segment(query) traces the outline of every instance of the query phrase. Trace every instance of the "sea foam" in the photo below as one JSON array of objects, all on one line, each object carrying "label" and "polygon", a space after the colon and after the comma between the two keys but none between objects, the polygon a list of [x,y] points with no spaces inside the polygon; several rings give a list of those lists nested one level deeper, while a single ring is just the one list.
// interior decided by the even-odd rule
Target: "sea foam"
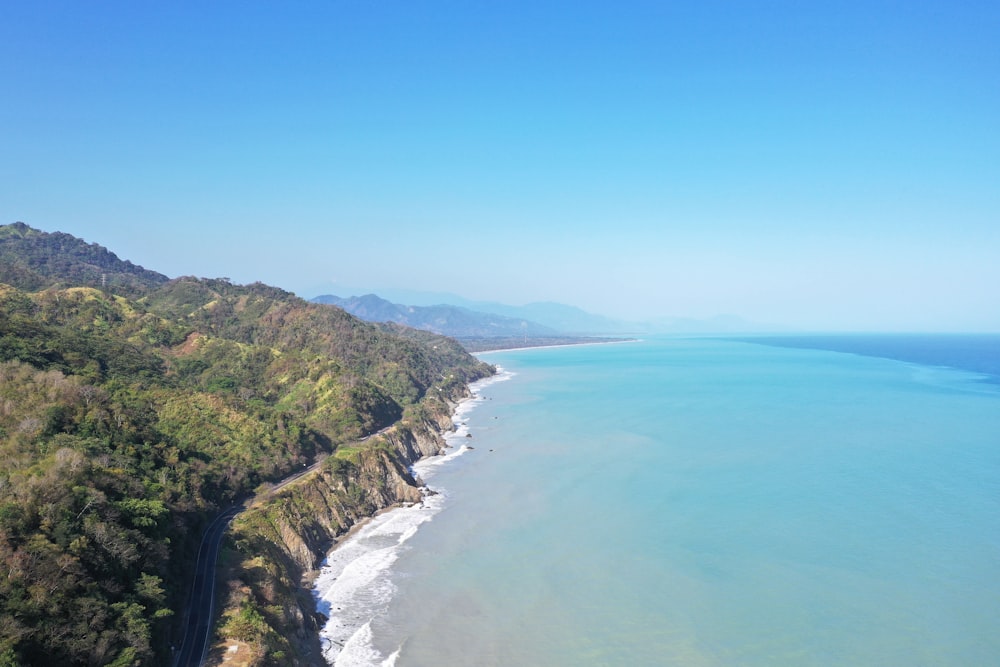
[{"label": "sea foam", "polygon": [[[420,504],[394,509],[374,517],[327,555],[313,589],[317,607],[329,619],[320,633],[324,658],[334,667],[393,666],[400,652],[398,648],[388,656],[383,655],[373,644],[372,622],[384,613],[396,589],[389,572],[406,544],[419,530],[420,525],[430,520],[446,506],[448,497],[447,491],[427,489]],[[469,429],[465,419],[484,399],[479,392],[487,386],[513,377],[512,373],[498,369],[498,374],[471,384],[472,397],[459,404],[452,419],[457,428],[444,438],[450,450],[447,454],[422,460],[413,465],[413,474],[425,482],[440,467],[469,451],[466,440]]]},{"label": "sea foam", "polygon": [[[332,665],[364,665],[377,664],[370,653],[370,622],[389,603],[395,588],[386,573],[398,557],[400,549],[416,532],[417,526],[433,517],[444,504],[443,493],[427,497],[423,503],[380,515],[368,523],[329,555],[315,584],[318,608],[330,618],[321,632],[324,655]],[[363,654],[367,656],[362,660],[357,659]]]}]

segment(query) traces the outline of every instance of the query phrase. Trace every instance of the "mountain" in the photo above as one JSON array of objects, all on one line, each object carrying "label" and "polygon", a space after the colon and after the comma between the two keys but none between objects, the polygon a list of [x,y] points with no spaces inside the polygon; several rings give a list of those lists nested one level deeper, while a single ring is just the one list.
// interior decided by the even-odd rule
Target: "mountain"
[{"label": "mountain", "polygon": [[[789,327],[779,325],[758,323],[733,315],[721,315],[705,318],[663,317],[641,322],[628,322],[593,314],[576,307],[553,302],[535,302],[520,306],[483,301],[473,301],[451,293],[390,289],[380,291],[380,297],[373,297],[383,303],[376,309],[375,302],[367,297],[354,297],[344,300],[350,304],[344,308],[369,321],[397,321],[399,309],[429,306],[433,304],[445,304],[482,314],[491,314],[520,321],[536,323],[562,335],[591,336],[597,335],[690,334],[775,332],[791,331]],[[391,302],[391,308],[382,308],[383,304]],[[413,304],[399,307],[398,303]],[[328,297],[318,297],[315,302]]]},{"label": "mountain", "polygon": [[543,323],[564,333],[580,335],[626,333],[636,331],[636,325],[589,313],[577,307],[553,302],[535,302],[520,306],[507,306],[500,304],[486,302],[477,305],[478,308],[494,313],[515,317],[522,317]]},{"label": "mountain", "polygon": [[[541,333],[537,335],[549,335],[556,333],[566,335],[596,335],[634,332],[641,329],[640,325],[616,320],[587,312],[577,307],[553,302],[536,302],[521,306],[514,306],[495,302],[470,300],[451,293],[431,292],[393,289],[380,291],[380,298],[396,303],[405,303],[412,307],[431,307],[452,306],[479,314],[490,314],[517,321],[525,321],[545,328],[549,334]],[[317,297],[314,302],[327,297]],[[520,335],[519,331],[509,335]]]},{"label": "mountain", "polygon": [[551,328],[523,319],[473,311],[459,306],[444,305],[424,306],[409,306],[392,303],[373,294],[344,298],[331,295],[324,295],[314,298],[313,302],[337,306],[364,320],[374,322],[391,322],[457,338],[484,338],[529,336],[534,337],[552,336],[560,333]]},{"label": "mountain", "polygon": [[56,286],[83,286],[100,288],[115,294],[134,296],[168,282],[167,276],[120,259],[106,248],[61,232],[49,233],[34,229],[20,221],[9,225],[0,225],[0,282],[31,291]]},{"label": "mountain", "polygon": [[[326,504],[306,507],[286,492],[254,505],[268,520],[247,528],[225,546],[227,579],[220,636],[250,647],[258,665],[305,664],[308,637],[315,639],[315,610],[296,596],[300,575],[262,558],[261,546],[285,540],[299,560],[314,559],[329,537],[300,536],[295,530],[313,530],[292,514],[304,511],[333,535],[394,502],[419,497],[407,468],[415,457],[435,451],[434,429],[447,427],[451,406],[467,392],[467,383],[494,372],[447,338],[390,324],[376,325],[263,284],[235,285],[224,279],[169,278],[122,260],[105,248],[62,233],[46,233],[21,224],[0,226],[0,398],[0,616],[0,665],[169,665],[172,644],[177,646],[202,532],[221,511],[312,463],[318,466],[311,483]],[[310,537],[314,552],[296,547]]]}]

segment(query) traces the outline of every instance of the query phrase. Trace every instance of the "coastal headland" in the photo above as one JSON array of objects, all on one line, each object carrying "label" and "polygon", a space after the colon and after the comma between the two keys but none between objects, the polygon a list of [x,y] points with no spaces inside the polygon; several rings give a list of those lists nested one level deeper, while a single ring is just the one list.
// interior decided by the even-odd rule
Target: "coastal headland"
[{"label": "coastal headland", "polygon": [[[168,277],[121,259],[105,248],[61,232],[49,233],[17,223],[0,226],[0,404],[0,559],[9,574],[0,585],[0,664],[159,665],[200,662],[201,647],[181,650],[193,624],[198,635],[221,610],[218,638],[241,642],[245,650],[226,664],[283,665],[322,664],[311,648],[315,624],[301,574],[310,569],[337,535],[382,508],[420,499],[408,463],[438,450],[453,407],[466,394],[468,383],[494,372],[446,336],[364,322],[336,307],[309,303],[289,292],[260,283],[238,285],[225,278]],[[220,545],[221,528],[247,498],[264,498],[239,515],[233,536]],[[216,578],[197,563],[215,563],[218,547],[222,574]],[[210,595],[213,581],[219,581],[222,595]]]},{"label": "coastal headland", "polygon": [[327,619],[317,610],[310,586],[324,558],[335,545],[366,520],[387,509],[422,501],[421,483],[410,474],[410,466],[422,458],[439,455],[446,446],[442,436],[453,428],[451,417],[457,404],[470,394],[467,385],[456,386],[426,398],[398,422],[353,447],[339,449],[314,471],[247,509],[233,523],[224,546],[220,564],[222,572],[220,590],[222,613],[217,622],[217,638],[207,659],[206,665],[292,665],[325,667],[318,633]]}]

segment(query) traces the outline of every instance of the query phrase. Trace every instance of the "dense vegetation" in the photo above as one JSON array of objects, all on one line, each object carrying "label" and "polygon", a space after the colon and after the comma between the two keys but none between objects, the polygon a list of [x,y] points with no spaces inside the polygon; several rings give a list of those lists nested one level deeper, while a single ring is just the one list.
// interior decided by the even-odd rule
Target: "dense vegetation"
[{"label": "dense vegetation", "polygon": [[120,259],[105,248],[94,243],[88,244],[77,238],[61,232],[46,233],[19,222],[9,225],[0,225],[0,283],[12,285],[31,291],[53,286],[80,286],[99,287],[113,294],[136,296],[168,281],[168,277]]},{"label": "dense vegetation", "polygon": [[64,234],[47,234],[20,224],[0,227],[0,330],[0,555],[6,576],[0,577],[0,665],[166,665],[200,531],[212,515],[258,487],[398,420],[406,412],[420,411],[421,399],[491,372],[447,338],[366,324],[333,307],[310,304],[282,290],[262,285],[236,286],[223,279],[167,278],[120,260],[105,249]]}]

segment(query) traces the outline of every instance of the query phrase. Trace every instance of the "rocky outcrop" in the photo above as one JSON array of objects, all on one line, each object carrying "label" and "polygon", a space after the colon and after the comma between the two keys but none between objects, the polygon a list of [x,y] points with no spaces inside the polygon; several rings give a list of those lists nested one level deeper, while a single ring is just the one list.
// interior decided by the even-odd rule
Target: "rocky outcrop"
[{"label": "rocky outcrop", "polygon": [[[338,539],[362,521],[388,508],[422,500],[422,490],[410,472],[410,465],[423,457],[440,454],[445,445],[442,434],[452,428],[451,417],[455,404],[445,399],[425,400],[403,420],[353,447],[341,448],[316,471],[249,508],[234,521],[225,554],[227,573],[223,615],[218,625],[220,638],[207,664],[235,664],[250,665],[291,665],[325,667],[317,634],[325,619],[317,612],[309,585],[323,559]],[[454,393],[468,394],[464,387]]]}]

